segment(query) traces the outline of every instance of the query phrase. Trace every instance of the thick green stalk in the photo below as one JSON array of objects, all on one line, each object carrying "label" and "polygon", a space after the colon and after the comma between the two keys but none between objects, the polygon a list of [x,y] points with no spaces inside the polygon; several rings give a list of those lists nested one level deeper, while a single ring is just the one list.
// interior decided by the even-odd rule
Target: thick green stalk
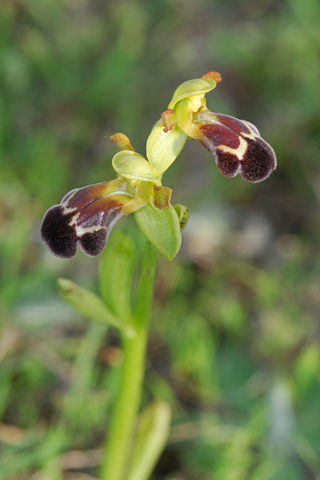
[{"label": "thick green stalk", "polygon": [[101,480],[125,480],[125,475],[131,449],[132,440],[140,399],[145,366],[146,347],[148,334],[148,328],[151,311],[154,287],[154,281],[156,270],[156,261],[157,253],[152,245],[148,241],[142,261],[136,298],[136,303],[133,321],[134,332],[132,336],[123,332],[122,336],[123,350],[123,363],[119,388],[115,403],[111,424],[109,429],[102,463]]}]

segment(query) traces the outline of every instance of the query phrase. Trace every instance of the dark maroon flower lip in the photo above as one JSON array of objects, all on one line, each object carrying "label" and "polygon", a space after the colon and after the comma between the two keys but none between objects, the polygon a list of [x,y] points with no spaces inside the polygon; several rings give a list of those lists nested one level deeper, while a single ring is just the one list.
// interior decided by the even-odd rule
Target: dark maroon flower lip
[{"label": "dark maroon flower lip", "polygon": [[129,203],[133,196],[123,191],[118,191],[110,192],[109,184],[112,182],[106,182],[74,190],[65,195],[60,204],[52,207],[47,211],[43,219],[41,229],[41,234],[49,249],[55,255],[62,258],[70,258],[74,256],[78,242],[84,253],[90,256],[95,256],[100,254],[105,247],[109,233],[112,228],[117,221],[129,212],[125,210],[125,205]]},{"label": "dark maroon flower lip", "polygon": [[199,112],[197,120],[201,134],[198,139],[204,147],[214,155],[219,171],[225,176],[231,178],[239,173],[244,180],[255,183],[265,180],[272,172],[276,167],[276,156],[274,150],[266,141],[262,139],[257,128],[251,123],[226,115],[215,113],[209,111]]}]

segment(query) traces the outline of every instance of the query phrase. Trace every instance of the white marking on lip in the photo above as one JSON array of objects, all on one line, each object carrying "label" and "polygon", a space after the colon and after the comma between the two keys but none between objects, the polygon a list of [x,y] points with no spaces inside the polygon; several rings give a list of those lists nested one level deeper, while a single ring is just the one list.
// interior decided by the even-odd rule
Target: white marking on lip
[{"label": "white marking on lip", "polygon": [[247,150],[248,146],[248,144],[246,140],[240,136],[239,137],[240,145],[235,149],[228,146],[222,144],[214,148],[221,150],[225,153],[230,153],[234,155],[236,155],[240,162],[242,160]]},{"label": "white marking on lip", "polygon": [[243,124],[244,123],[250,131],[250,134],[241,133],[243,135],[250,138],[254,139],[255,138],[261,137],[260,133],[256,126],[253,124],[247,121],[242,120]]},{"label": "white marking on lip", "polygon": [[77,220],[80,214],[80,210],[76,215],[72,216],[71,220],[68,225],[71,226],[77,225],[76,224]]},{"label": "white marking on lip", "polygon": [[133,195],[127,192],[121,191],[117,191],[110,193],[105,197],[108,197],[119,194],[122,195],[128,196],[132,198],[133,198]]},{"label": "white marking on lip", "polygon": [[63,214],[67,215],[68,214],[73,212],[78,209],[77,208],[77,207],[70,208],[68,207],[67,206],[69,202],[74,196],[77,192],[79,190],[75,190],[67,199],[66,201],[61,204],[61,205],[63,209]]},{"label": "white marking on lip", "polygon": [[[75,228],[75,232],[77,237],[81,237],[87,234],[94,233],[98,231],[106,228],[111,229],[114,224],[118,220],[117,215],[114,221],[109,222],[108,226],[104,225],[93,225],[89,227],[84,227],[80,225],[77,225],[77,222],[82,210],[81,208],[75,215],[73,215],[68,225]],[[77,193],[75,192],[61,205],[63,209],[63,214],[68,214],[73,212],[77,210],[77,207],[69,208],[66,206],[71,198]],[[119,190],[118,191],[112,192],[105,196],[105,198],[114,196],[115,195],[124,195],[133,199],[133,195],[127,192]],[[118,208],[121,209],[121,205],[109,209],[112,211]],[[102,216],[106,212],[103,210],[99,212]],[[109,210],[108,208],[105,210]]]},{"label": "white marking on lip", "polygon": [[80,237],[86,234],[94,233],[101,230],[106,228],[106,226],[96,226],[94,225],[90,227],[84,227],[77,225],[75,228],[76,236],[79,237]]}]

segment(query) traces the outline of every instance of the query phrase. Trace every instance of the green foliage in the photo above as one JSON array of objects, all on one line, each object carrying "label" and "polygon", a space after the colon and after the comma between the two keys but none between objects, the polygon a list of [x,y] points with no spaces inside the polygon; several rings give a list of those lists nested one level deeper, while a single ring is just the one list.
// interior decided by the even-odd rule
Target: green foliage
[{"label": "green foliage", "polygon": [[176,211],[172,205],[164,209],[160,209],[154,206],[154,205],[151,201],[150,203],[135,213],[135,218],[138,225],[141,230],[147,238],[168,260],[172,260],[176,255],[180,249],[181,243],[180,223]]},{"label": "green foliage", "polygon": [[132,289],[134,273],[137,257],[136,244],[130,237],[126,237],[117,231],[108,244],[109,248],[105,249],[100,260],[99,279],[99,284],[102,297],[107,305],[113,313],[119,316],[119,318],[130,318],[131,313],[132,295]]},{"label": "green foliage", "polygon": [[96,321],[121,329],[125,328],[119,321],[119,319],[110,312],[105,304],[100,297],[86,289],[67,279],[59,278],[57,283],[59,291],[64,300],[70,304],[73,308],[82,315],[92,320]]},{"label": "green foliage", "polygon": [[159,457],[165,447],[169,435],[170,421],[171,414],[169,405],[164,402],[159,402],[150,405],[143,411],[139,419],[136,436],[134,442],[134,449],[132,454],[132,458],[129,469],[128,480],[147,480],[150,476]]}]

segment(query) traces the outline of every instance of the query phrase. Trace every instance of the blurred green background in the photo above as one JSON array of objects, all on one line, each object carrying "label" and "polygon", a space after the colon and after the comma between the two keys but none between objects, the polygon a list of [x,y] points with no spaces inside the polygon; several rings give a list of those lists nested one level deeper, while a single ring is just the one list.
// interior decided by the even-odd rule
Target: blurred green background
[{"label": "blurred green background", "polygon": [[[265,183],[251,185],[238,178],[229,180],[220,175],[210,154],[197,142],[190,142],[165,177],[164,184],[173,188],[173,201],[189,205],[192,220],[184,232],[182,250],[173,262],[160,260],[143,403],[153,398],[169,400],[173,409],[173,423],[169,444],[158,464],[153,480],[315,480],[320,478],[320,262],[319,258],[320,148],[320,0],[242,0],[152,0],[2,0],[0,6],[0,301],[1,328],[0,347],[0,478],[14,480],[91,480],[97,477],[100,454],[117,378],[120,353],[116,334],[79,316],[61,300],[56,289],[56,277],[63,276],[96,290],[98,260],[85,257],[80,251],[71,261],[54,258],[41,242],[39,230],[43,213],[73,188],[114,178],[110,160],[117,150],[107,137],[119,131],[128,135],[137,151],[144,155],[147,135],[179,84],[213,70],[220,72],[224,81],[207,97],[208,108],[253,122],[277,153],[279,167]],[[133,219],[127,218],[116,227],[137,234]]]}]

